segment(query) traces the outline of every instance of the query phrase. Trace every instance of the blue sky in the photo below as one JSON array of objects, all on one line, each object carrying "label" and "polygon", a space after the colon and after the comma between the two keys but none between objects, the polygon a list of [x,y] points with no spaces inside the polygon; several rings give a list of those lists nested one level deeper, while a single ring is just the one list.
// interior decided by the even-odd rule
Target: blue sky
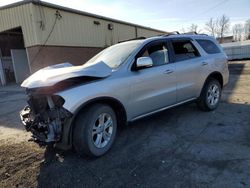
[{"label": "blue sky", "polygon": [[[113,0],[64,0],[43,0],[48,2],[64,6],[97,14],[117,19],[142,25],[167,31],[172,31],[181,30],[181,28],[188,28],[193,23],[199,25],[199,30],[203,30],[205,22],[209,20],[210,17],[216,18],[224,14],[230,17],[231,25],[238,23],[244,23],[246,19],[250,19],[250,0],[208,0],[204,1],[200,0],[167,0],[169,1],[157,0],[152,1],[140,0],[136,1],[130,0],[123,1]],[[0,6],[18,1],[19,0],[0,0]]]}]

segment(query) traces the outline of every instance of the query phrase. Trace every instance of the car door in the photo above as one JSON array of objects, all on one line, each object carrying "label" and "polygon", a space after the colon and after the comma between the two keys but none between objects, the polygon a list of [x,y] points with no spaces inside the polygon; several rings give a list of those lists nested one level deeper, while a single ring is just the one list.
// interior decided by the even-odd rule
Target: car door
[{"label": "car door", "polygon": [[180,102],[191,99],[196,98],[199,93],[201,85],[200,83],[204,74],[205,76],[204,71],[206,71],[208,62],[204,61],[204,60],[201,56],[200,52],[198,50],[195,46],[191,39],[174,39],[176,40],[171,40],[171,50],[173,50],[173,57],[176,65],[177,87],[177,102]]},{"label": "car door", "polygon": [[134,118],[157,110],[176,103],[176,81],[175,64],[170,61],[169,55],[169,51],[167,45],[162,41],[147,45],[137,56],[136,59],[143,56],[146,56],[151,58],[153,62],[153,66],[148,68],[143,68],[139,70],[132,70],[130,80],[132,80],[131,87],[130,108],[129,112],[130,116]]}]

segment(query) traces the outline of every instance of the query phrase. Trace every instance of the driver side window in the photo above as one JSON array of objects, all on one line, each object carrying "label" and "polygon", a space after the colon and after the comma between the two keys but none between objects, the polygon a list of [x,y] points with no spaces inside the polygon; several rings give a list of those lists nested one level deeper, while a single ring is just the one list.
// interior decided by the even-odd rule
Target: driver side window
[{"label": "driver side window", "polygon": [[168,50],[164,43],[160,43],[160,44],[151,45],[146,48],[140,57],[149,57],[151,58],[153,62],[153,66],[158,66],[163,65],[169,63],[169,59]]}]

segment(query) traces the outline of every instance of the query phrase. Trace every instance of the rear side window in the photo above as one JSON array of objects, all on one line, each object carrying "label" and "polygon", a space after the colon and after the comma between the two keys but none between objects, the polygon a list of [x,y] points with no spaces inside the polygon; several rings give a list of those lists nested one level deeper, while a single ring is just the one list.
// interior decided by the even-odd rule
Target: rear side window
[{"label": "rear side window", "polygon": [[182,41],[182,40],[180,41],[173,41],[172,44],[174,52],[175,59],[176,61],[180,61],[189,59],[197,57],[201,56],[200,55],[198,51],[195,47],[191,42],[192,41],[186,40]]},{"label": "rear side window", "polygon": [[197,41],[202,48],[203,48],[206,53],[210,54],[214,54],[222,52],[220,50],[215,43],[209,40],[199,39]]}]

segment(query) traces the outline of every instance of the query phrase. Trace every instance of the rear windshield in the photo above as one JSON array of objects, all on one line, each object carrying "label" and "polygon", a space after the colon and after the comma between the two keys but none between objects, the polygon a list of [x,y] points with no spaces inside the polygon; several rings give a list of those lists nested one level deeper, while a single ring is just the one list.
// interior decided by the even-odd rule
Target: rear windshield
[{"label": "rear windshield", "polygon": [[197,39],[197,41],[202,48],[203,48],[206,53],[210,54],[214,54],[222,52],[220,50],[215,43],[210,40],[201,39]]}]

